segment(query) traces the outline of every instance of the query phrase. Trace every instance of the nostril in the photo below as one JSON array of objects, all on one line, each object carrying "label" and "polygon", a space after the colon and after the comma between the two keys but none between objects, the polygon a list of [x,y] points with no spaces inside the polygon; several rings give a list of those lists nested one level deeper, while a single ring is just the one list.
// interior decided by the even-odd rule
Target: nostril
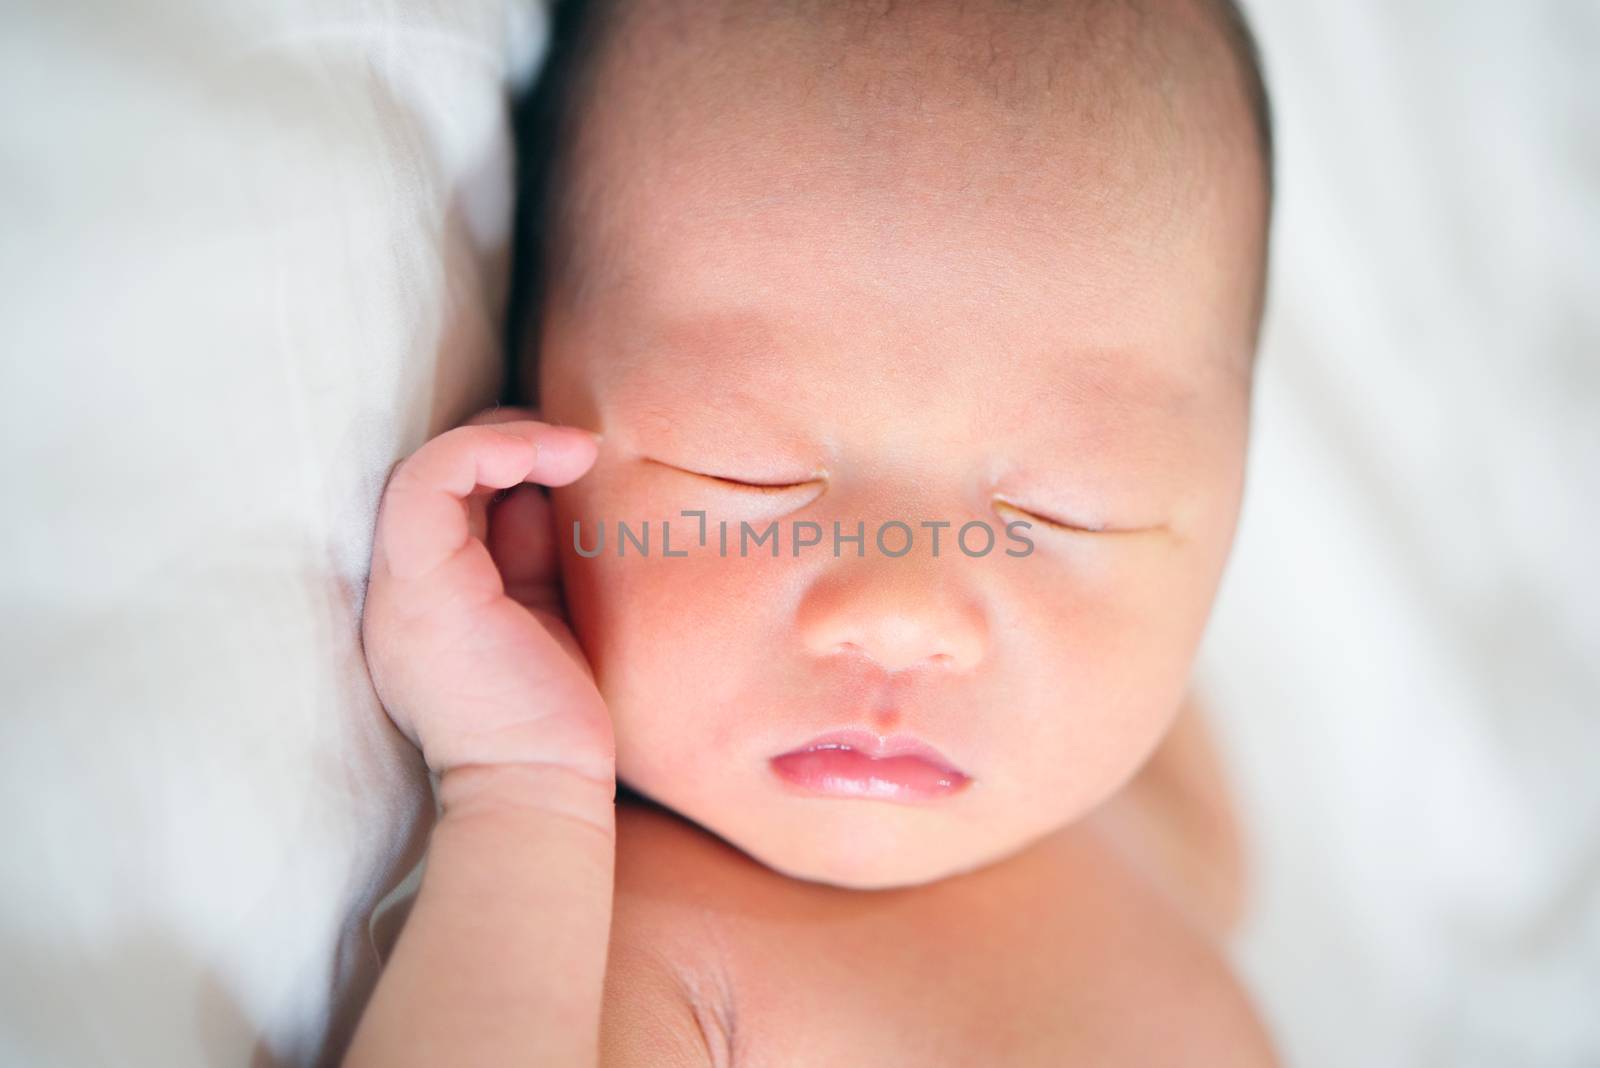
[{"label": "nostril", "polygon": [[798,620],[804,646],[813,656],[867,661],[889,672],[918,668],[944,674],[967,670],[982,657],[983,622],[963,605],[882,603],[865,604],[855,601],[820,607],[811,606],[812,618]]},{"label": "nostril", "polygon": [[940,651],[920,656],[905,650],[881,647],[849,640],[839,640],[833,647],[833,653],[854,657],[861,657],[893,673],[903,671],[920,665],[924,667],[934,666],[943,669],[953,667],[958,663],[958,657],[952,653]]}]

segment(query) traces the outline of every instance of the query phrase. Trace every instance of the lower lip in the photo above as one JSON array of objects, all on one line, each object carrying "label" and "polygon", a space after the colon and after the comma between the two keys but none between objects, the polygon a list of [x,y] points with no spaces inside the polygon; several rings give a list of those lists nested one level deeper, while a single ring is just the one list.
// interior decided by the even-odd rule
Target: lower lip
[{"label": "lower lip", "polygon": [[924,801],[946,797],[959,791],[969,783],[969,776],[919,755],[910,754],[876,757],[852,747],[823,745],[794,751],[772,758],[770,764],[779,778],[806,792],[824,796],[902,801]]}]

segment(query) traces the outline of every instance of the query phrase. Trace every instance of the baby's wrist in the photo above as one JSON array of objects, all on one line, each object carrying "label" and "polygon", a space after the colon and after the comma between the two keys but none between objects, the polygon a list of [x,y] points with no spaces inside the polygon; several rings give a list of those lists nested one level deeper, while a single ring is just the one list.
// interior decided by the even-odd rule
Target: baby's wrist
[{"label": "baby's wrist", "polygon": [[546,763],[457,764],[437,774],[436,781],[442,821],[458,822],[468,820],[532,817],[552,817],[582,825],[614,838],[615,777],[597,777],[563,765]]}]

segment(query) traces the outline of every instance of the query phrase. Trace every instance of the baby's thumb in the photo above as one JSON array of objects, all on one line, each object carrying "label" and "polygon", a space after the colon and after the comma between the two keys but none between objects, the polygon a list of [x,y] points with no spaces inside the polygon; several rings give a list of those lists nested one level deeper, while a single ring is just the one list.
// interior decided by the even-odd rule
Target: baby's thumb
[{"label": "baby's thumb", "polygon": [[524,484],[510,490],[490,506],[486,544],[504,582],[507,595],[529,607],[545,608],[557,603],[559,579],[553,509],[545,492],[539,486]]}]

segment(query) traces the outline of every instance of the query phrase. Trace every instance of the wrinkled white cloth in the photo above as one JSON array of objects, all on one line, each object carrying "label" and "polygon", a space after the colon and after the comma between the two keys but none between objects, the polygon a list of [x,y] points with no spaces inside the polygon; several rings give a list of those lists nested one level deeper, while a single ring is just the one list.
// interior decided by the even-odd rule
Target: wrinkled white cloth
[{"label": "wrinkled white cloth", "polygon": [[431,808],[424,774],[375,701],[361,658],[357,623],[377,499],[393,460],[496,396],[512,194],[507,85],[527,78],[544,44],[544,11],[531,3],[212,0],[38,1],[0,14],[0,415],[0,695],[0,809],[8,814],[0,893],[0,1063],[44,1065],[309,1063],[341,1036],[377,965],[364,925],[373,902],[415,857]]},{"label": "wrinkled white cloth", "polygon": [[1600,397],[1600,100],[1593,65],[1600,52],[1600,6],[1558,0],[1398,4],[1383,0],[1257,0],[1250,4],[1270,69],[1280,122],[1282,195],[1245,514],[1201,664],[1258,848],[1257,907],[1240,958],[1294,1066],[1572,1066],[1600,1064]]}]

